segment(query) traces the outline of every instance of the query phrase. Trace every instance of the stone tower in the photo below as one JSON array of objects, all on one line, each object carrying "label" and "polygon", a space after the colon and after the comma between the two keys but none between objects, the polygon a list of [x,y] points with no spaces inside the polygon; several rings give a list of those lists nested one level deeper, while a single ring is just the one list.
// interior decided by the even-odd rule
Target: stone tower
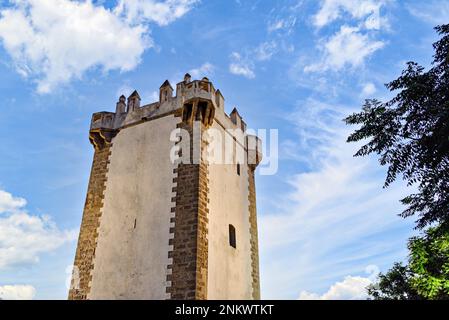
[{"label": "stone tower", "polygon": [[136,90],[128,98],[120,96],[115,112],[100,112],[93,114],[89,137],[95,149],[75,260],[69,299],[260,299],[256,202],[254,172],[261,159],[261,143],[257,136],[246,134],[246,125],[235,108],[229,116],[224,112],[224,98],[207,78],[193,81],[187,73],[183,81],[177,84],[175,93],[169,82],[165,81],[160,88],[159,101],[143,106]]}]

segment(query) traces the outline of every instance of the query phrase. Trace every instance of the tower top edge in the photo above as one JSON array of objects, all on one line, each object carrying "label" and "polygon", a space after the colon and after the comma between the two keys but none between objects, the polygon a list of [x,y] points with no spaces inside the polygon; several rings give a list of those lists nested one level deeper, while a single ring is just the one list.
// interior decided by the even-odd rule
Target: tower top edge
[{"label": "tower top edge", "polygon": [[227,128],[240,128],[246,130],[246,124],[238,112],[232,112],[228,115],[225,111],[225,99],[221,91],[215,88],[212,81],[205,77],[198,79],[192,80],[191,75],[186,73],[183,81],[177,83],[174,90],[169,80],[165,80],[159,88],[159,99],[155,101],[141,104],[141,98],[136,89],[127,99],[122,93],[117,101],[115,112],[109,111],[102,111],[93,113],[90,130],[105,128],[106,129],[118,129],[150,119],[170,114],[184,107],[184,104],[193,101],[206,101],[214,110],[215,118]]}]

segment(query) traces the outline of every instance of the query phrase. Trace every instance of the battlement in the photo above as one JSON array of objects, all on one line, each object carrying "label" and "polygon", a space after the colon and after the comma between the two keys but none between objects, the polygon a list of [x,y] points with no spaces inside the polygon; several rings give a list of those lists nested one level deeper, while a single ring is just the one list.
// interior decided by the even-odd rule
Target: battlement
[{"label": "battlement", "polygon": [[216,102],[217,102],[217,92],[212,84],[206,77],[201,80],[196,80],[189,82],[184,81],[177,84],[177,96],[179,92],[185,101],[192,100],[190,99],[198,98],[210,101],[215,107],[219,107]]},{"label": "battlement", "polygon": [[91,122],[91,130],[106,129],[111,130],[115,130],[147,120],[167,114],[183,109],[192,116],[192,120],[198,120],[198,117],[194,110],[189,110],[195,105],[198,109],[202,107],[201,119],[206,116],[206,109],[208,113],[207,116],[212,118],[206,120],[209,124],[215,120],[219,121],[225,128],[241,128],[244,132],[246,129],[246,125],[238,113],[235,108],[231,115],[227,115],[224,110],[224,98],[220,90],[216,90],[213,84],[209,79],[204,77],[200,80],[192,80],[190,75],[186,74],[183,81],[176,84],[176,92],[173,96],[173,88],[167,79],[159,88],[159,101],[154,102],[141,106],[141,99],[137,91],[134,91],[127,99],[123,94],[117,103],[115,112],[107,112],[105,111],[94,113]]},{"label": "battlement", "polygon": [[[141,98],[136,90],[127,98],[122,94],[117,103],[115,112],[109,112],[105,111],[94,113],[92,117],[90,131],[90,140],[96,147],[103,140],[110,142],[115,135],[122,129],[172,114],[180,115],[184,123],[192,125],[194,121],[201,121],[206,127],[210,127],[215,122],[225,130],[232,129],[244,133],[244,140],[240,143],[248,153],[249,163],[258,165],[262,158],[261,140],[256,136],[246,134],[247,125],[235,107],[229,115],[225,113],[225,100],[220,90],[216,90],[213,84],[205,77],[200,80],[192,80],[190,75],[186,74],[183,81],[176,84],[176,92],[173,96],[174,91],[169,81],[165,80],[159,90],[159,101],[141,106]],[[236,139],[240,138],[240,133],[230,133]]]}]

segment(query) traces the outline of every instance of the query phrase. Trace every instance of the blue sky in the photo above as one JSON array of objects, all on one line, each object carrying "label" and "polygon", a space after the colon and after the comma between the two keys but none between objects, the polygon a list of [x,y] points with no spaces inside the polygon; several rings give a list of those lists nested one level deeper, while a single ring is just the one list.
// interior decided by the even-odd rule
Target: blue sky
[{"label": "blue sky", "polygon": [[345,144],[345,139],[350,131],[341,120],[350,113],[359,110],[365,98],[386,99],[391,96],[382,85],[399,75],[406,61],[414,60],[428,67],[432,59],[432,43],[437,39],[433,26],[449,21],[449,1],[339,0],[232,1],[158,0],[77,1],[63,0],[9,0],[0,4],[0,183],[0,298],[66,299],[67,270],[73,261],[93,151],[87,137],[91,113],[103,110],[113,111],[119,95],[137,88],[145,104],[152,102],[161,83],[166,79],[176,84],[188,70],[194,78],[208,76],[224,95],[228,113],[236,105],[250,128],[279,129],[279,169],[275,175],[257,175],[257,185],[260,243],[262,297],[277,299],[351,299],[364,297],[364,287],[370,283],[378,270],[385,271],[392,263],[406,258],[406,240],[413,232],[413,220],[405,221],[395,215],[402,211],[398,200],[409,191],[400,181],[387,190],[382,189],[385,172],[374,158],[352,158],[357,146]]}]

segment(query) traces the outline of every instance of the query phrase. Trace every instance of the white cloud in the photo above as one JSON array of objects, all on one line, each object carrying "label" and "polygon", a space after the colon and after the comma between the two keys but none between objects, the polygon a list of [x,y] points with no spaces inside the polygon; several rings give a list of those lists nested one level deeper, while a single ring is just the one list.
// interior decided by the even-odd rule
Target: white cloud
[{"label": "white cloud", "polygon": [[370,97],[375,93],[377,92],[377,88],[376,87],[373,83],[370,82],[363,85],[362,93],[362,96],[366,97]]},{"label": "white cloud", "polygon": [[277,49],[277,43],[274,41],[268,41],[260,44],[255,50],[255,56],[258,61],[265,61],[270,60],[272,56],[276,53]]},{"label": "white cloud", "polygon": [[[87,0],[76,1],[66,0],[10,0],[11,6],[0,11],[0,39],[11,58],[17,71],[23,76],[37,81],[37,92],[42,93],[49,93],[59,85],[67,83],[74,79],[79,79],[89,70],[98,68],[106,72],[112,70],[128,71],[133,69],[140,63],[143,52],[154,45],[149,35],[148,26],[140,22],[144,20],[157,22],[164,25],[180,17],[191,8],[191,1],[177,1],[169,0],[162,2],[147,1],[144,6],[141,1],[121,1],[115,12]],[[136,11],[131,8],[142,8]],[[132,22],[127,20],[132,16]],[[146,8],[151,5],[149,12]]]},{"label": "white cloud", "polygon": [[275,33],[277,37],[283,37],[291,35],[295,30],[298,21],[304,17],[304,13],[308,10],[304,7],[305,1],[303,0],[297,0],[293,1],[286,1],[274,4],[272,8],[268,14],[267,23],[267,32],[270,34]]},{"label": "white cloud", "polygon": [[306,291],[301,292],[299,300],[364,300],[368,298],[366,288],[372,283],[368,278],[347,276],[342,282],[338,282],[331,286],[329,290],[321,296],[314,293],[310,293]]},{"label": "white cloud", "polygon": [[29,285],[6,285],[4,286],[0,286],[0,299],[5,300],[32,300],[35,295],[36,291],[34,287]]},{"label": "white cloud", "polygon": [[18,210],[26,205],[26,200],[22,198],[15,197],[11,194],[2,190],[0,190],[0,213],[5,212],[14,212]]},{"label": "white cloud", "polygon": [[141,23],[146,21],[155,22],[161,26],[165,26],[186,14],[200,0],[167,0],[163,2],[151,0],[120,0],[114,11],[117,15],[125,17],[128,22],[132,24]]},{"label": "white cloud", "polygon": [[416,2],[409,4],[407,6],[408,11],[414,16],[434,26],[442,24],[447,24],[449,20],[449,3],[439,0],[434,1]]},{"label": "white cloud", "polygon": [[350,15],[354,19],[358,20],[365,19],[365,27],[369,29],[379,29],[382,22],[381,20],[380,13],[381,8],[385,3],[385,1],[381,0],[323,0],[319,11],[313,18],[313,22],[316,27],[321,28],[338,19],[342,18],[343,14],[346,13]]},{"label": "white cloud", "polygon": [[77,2],[66,0],[30,0],[26,1],[15,1],[16,7],[2,10],[0,22],[0,36],[7,51],[13,59],[17,70],[26,77],[35,77],[38,85],[37,90],[41,93],[49,93],[60,83],[64,84],[75,78],[79,78],[88,70],[94,67],[99,67],[106,71],[117,69],[124,71],[131,70],[140,62],[140,58],[145,49],[151,46],[151,41],[145,37],[146,28],[140,26],[132,27],[126,24],[104,7],[96,6],[89,1],[85,2]]},{"label": "white cloud", "polygon": [[[265,62],[270,60],[279,50],[278,46],[278,42],[274,40],[271,40],[262,42],[256,47],[246,48],[243,55],[234,51],[231,55],[231,62],[229,66],[229,70],[232,74],[239,75],[243,76],[249,79],[252,79],[256,77],[255,71],[254,70],[255,66],[255,62]],[[287,51],[291,51],[295,49],[290,46],[289,48],[282,48]]]},{"label": "white cloud", "polygon": [[231,59],[232,61],[229,66],[229,70],[232,74],[239,75],[243,76],[249,79],[251,79],[255,78],[255,74],[253,70],[253,63],[250,61],[246,59],[242,59],[241,55],[237,52],[233,52],[231,55]]},{"label": "white cloud", "polygon": [[191,69],[189,72],[191,76],[195,79],[197,79],[201,78],[205,76],[209,76],[213,75],[215,68],[211,63],[207,62],[197,68]]},{"label": "white cloud", "polygon": [[291,16],[282,18],[279,18],[273,21],[270,21],[267,28],[268,32],[284,31],[286,34],[290,34],[293,30],[296,24],[297,20],[296,16],[292,15]]},{"label": "white cloud", "polygon": [[303,71],[308,72],[339,71],[347,67],[354,68],[361,67],[370,56],[378,50],[385,46],[385,42],[375,38],[379,35],[381,29],[385,30],[389,28],[389,23],[387,18],[381,15],[381,9],[388,4],[391,0],[368,0],[364,1],[354,0],[322,0],[320,8],[316,15],[313,16],[313,23],[319,29],[338,20],[344,20],[338,31],[328,38],[321,38],[318,43],[318,48],[321,52],[321,56],[317,62],[313,62],[305,67]]},{"label": "white cloud", "polygon": [[272,31],[280,30],[284,28],[284,20],[280,19],[273,22],[271,22],[268,24],[268,28],[267,28],[269,32],[274,32]]},{"label": "white cloud", "polygon": [[[262,282],[264,298],[297,297],[298,291],[319,292],[348,275],[356,273],[367,265],[375,263],[383,268],[406,256],[406,239],[411,235],[412,221],[405,221],[396,215],[403,210],[399,201],[406,194],[411,191],[400,185],[394,185],[387,189],[382,189],[385,173],[374,158],[354,158],[353,155],[361,144],[346,144],[346,138],[354,128],[345,125],[341,120],[347,115],[357,110],[333,103],[329,104],[309,99],[294,112],[286,116],[295,128],[296,137],[287,144],[290,154],[301,155],[292,161],[300,165],[301,171],[289,174],[288,182],[292,189],[287,195],[278,195],[273,200],[278,208],[273,211],[261,213],[260,220],[261,274],[274,275],[277,277],[265,277]],[[287,265],[290,272],[284,272]],[[285,152],[281,150],[281,158]]]},{"label": "white cloud", "polygon": [[371,274],[367,277],[355,276],[346,276],[343,281],[337,282],[330,287],[327,292],[326,292],[321,295],[315,293],[311,293],[307,291],[303,291],[300,293],[299,300],[366,300],[368,297],[367,291],[367,287],[373,283],[376,279],[379,273],[379,269],[376,265],[371,265],[366,268],[366,273]]},{"label": "white cloud", "polygon": [[340,30],[323,44],[321,48],[323,52],[323,56],[320,62],[306,66],[304,70],[306,72],[326,71],[329,70],[338,71],[346,67],[351,67],[353,68],[362,66],[367,58],[368,58],[374,53],[385,46],[385,42],[373,40],[369,35],[361,33],[359,28],[356,27],[342,26]]},{"label": "white cloud", "polygon": [[12,266],[39,262],[39,254],[53,251],[62,245],[68,242],[76,239],[76,230],[60,230],[48,215],[39,216],[28,214],[24,208],[26,201],[23,199],[13,197],[10,193],[0,190],[0,269]]}]

